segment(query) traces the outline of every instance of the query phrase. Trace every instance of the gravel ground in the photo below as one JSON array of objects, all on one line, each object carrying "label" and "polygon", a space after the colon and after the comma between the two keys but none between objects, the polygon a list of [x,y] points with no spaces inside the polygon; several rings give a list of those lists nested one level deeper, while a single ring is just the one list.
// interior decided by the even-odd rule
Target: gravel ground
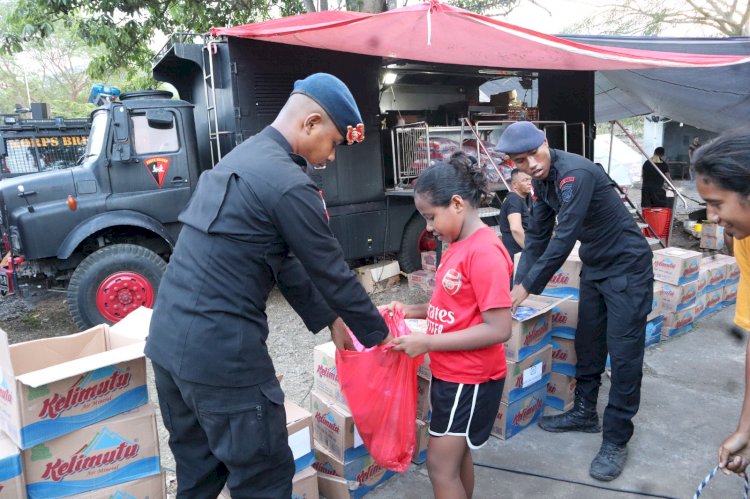
[{"label": "gravel ground", "polygon": [[[282,375],[282,387],[288,399],[304,407],[309,405],[308,395],[312,385],[313,375],[313,350],[315,346],[330,340],[330,335],[326,329],[315,335],[308,332],[303,323],[279,292],[274,289],[269,298],[267,312],[270,331],[268,344],[278,375]],[[0,298],[0,328],[8,332],[10,344],[69,334],[78,331],[68,315],[64,292],[43,289],[34,285],[29,285],[28,297],[22,298],[15,295]],[[376,305],[386,304],[394,300],[410,303],[424,302],[429,298],[420,290],[408,290],[407,279],[403,278],[398,286],[370,296]],[[169,498],[173,498],[176,486],[174,460],[167,443],[168,435],[157,411],[157,421],[162,459],[162,465],[166,472]],[[149,396],[154,406],[158,405],[151,369],[149,364]]]},{"label": "gravel ground", "polygon": [[[282,387],[288,399],[306,408],[309,403],[308,395],[312,385],[313,351],[315,346],[331,339],[326,329],[315,336],[307,331],[303,323],[279,292],[273,291],[269,299],[267,313],[270,329],[269,348],[278,374],[283,376]],[[64,335],[79,331],[69,317],[65,300],[65,293],[59,290],[47,290],[37,283],[28,283],[26,298],[20,298],[16,296],[0,297],[0,328],[7,332],[11,344],[36,339]],[[424,302],[429,298],[423,292],[408,289],[406,279],[402,278],[400,285],[370,296],[376,305],[386,304],[394,299],[408,303]],[[697,202],[689,201],[687,209],[679,202],[676,211],[672,245],[698,250],[699,241],[681,230],[681,222],[687,219],[687,214],[699,207]],[[167,444],[167,432],[157,415],[163,466],[167,473],[168,497],[173,498],[175,489],[174,460]],[[677,186],[684,194],[697,200],[698,196],[692,181],[676,181]],[[627,192],[635,204],[640,203],[640,190],[637,185]],[[155,406],[157,401],[152,374],[150,380],[150,397]]]}]

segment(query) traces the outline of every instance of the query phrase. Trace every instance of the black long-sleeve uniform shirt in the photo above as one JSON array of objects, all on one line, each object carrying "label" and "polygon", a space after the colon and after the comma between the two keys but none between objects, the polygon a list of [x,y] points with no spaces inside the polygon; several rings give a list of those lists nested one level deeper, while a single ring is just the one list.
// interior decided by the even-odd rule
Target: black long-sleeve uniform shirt
[{"label": "black long-sleeve uniform shirt", "polygon": [[542,181],[532,180],[536,199],[532,209],[532,222],[525,236],[525,247],[518,266],[516,282],[521,283],[528,292],[536,294],[541,293],[551,277],[560,267],[570,253],[577,239],[581,242],[579,253],[582,263],[582,279],[594,280],[639,271],[652,267],[652,251],[604,170],[581,156],[550,148],[551,165],[548,177]]},{"label": "black long-sleeve uniform shirt", "polygon": [[317,332],[341,316],[364,346],[374,346],[387,336],[387,326],[344,259],[342,249],[329,228],[323,202],[315,185],[302,170],[306,163],[303,158],[292,154],[290,145],[276,129],[269,127],[235,148],[213,169],[204,173],[190,202],[178,218],[184,225],[159,288],[145,353],[153,361],[185,380],[216,386],[248,386],[265,382],[276,375],[265,343],[269,332],[265,310],[267,297],[275,283],[312,332]]}]

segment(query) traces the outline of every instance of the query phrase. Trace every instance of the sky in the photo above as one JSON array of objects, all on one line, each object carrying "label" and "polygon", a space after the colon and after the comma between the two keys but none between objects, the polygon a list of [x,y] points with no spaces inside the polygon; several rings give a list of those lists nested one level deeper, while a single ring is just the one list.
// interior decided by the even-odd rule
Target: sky
[{"label": "sky", "polygon": [[[526,0],[522,0],[521,4],[517,7],[507,16],[503,20],[512,24],[549,34],[558,34],[566,27],[579,21],[593,13],[603,5],[612,4],[613,0],[536,0],[537,4],[542,5],[544,9]],[[706,31],[699,26],[684,26],[665,27],[659,36],[707,36]],[[682,8],[687,8],[682,0],[663,0],[665,4],[675,3]]]}]

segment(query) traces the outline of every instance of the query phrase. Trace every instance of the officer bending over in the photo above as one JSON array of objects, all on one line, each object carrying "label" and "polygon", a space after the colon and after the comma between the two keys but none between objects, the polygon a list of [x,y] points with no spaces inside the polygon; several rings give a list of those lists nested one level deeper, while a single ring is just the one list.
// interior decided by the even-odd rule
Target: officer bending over
[{"label": "officer bending over", "polygon": [[536,199],[532,212],[532,217],[511,295],[514,309],[531,293],[539,294],[568,256],[577,240],[581,242],[579,254],[583,264],[581,273],[578,324],[575,341],[577,384],[573,409],[559,415],[542,417],[539,426],[550,432],[579,431],[594,433],[601,431],[597,410],[597,398],[608,351],[611,357],[612,376],[609,397],[603,418],[603,442],[590,467],[590,476],[607,482],[620,475],[627,458],[627,444],[634,431],[632,420],[639,407],[645,337],[646,318],[651,309],[653,288],[652,251],[603,170],[581,156],[550,148],[543,132],[529,122],[518,122],[510,125],[502,135],[497,148],[508,153],[518,168],[531,175]]},{"label": "officer bending over", "polygon": [[226,482],[233,498],[290,498],[295,465],[287,440],[284,398],[266,343],[269,331],[265,311],[267,297],[275,283],[312,333],[328,325],[337,348],[353,347],[341,317],[367,348],[387,340],[387,326],[344,260],[342,249],[330,230],[321,194],[304,171],[307,162],[319,166],[335,158],[335,146],[363,141],[365,135],[361,117],[349,88],[332,75],[318,73],[295,83],[293,92],[273,123],[232,150],[211,170],[204,173],[189,204],[179,217],[184,226],[158,291],[145,353],[152,360],[160,407],[176,463],[179,498],[216,498]]}]

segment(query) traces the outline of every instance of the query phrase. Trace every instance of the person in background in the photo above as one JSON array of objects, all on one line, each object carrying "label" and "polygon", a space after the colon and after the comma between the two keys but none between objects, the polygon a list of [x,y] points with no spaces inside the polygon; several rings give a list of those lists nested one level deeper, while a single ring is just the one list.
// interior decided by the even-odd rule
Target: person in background
[{"label": "person in background", "polygon": [[[706,203],[708,221],[724,226],[725,234],[733,238],[733,250],[740,270],[740,274],[734,320],[738,327],[750,332],[750,127],[741,130],[724,133],[706,145],[697,149],[693,156],[692,168],[698,193]],[[745,371],[745,391],[741,414],[737,428],[718,448],[719,464],[725,473],[743,473],[750,462],[750,342],[746,348]]]},{"label": "person in background", "polygon": [[502,241],[510,256],[512,262],[516,253],[520,253],[524,247],[525,235],[529,222],[529,215],[528,200],[532,189],[530,176],[516,168],[511,171],[511,189],[503,202],[499,219],[499,225],[502,236]]},{"label": "person in background", "polygon": [[426,221],[426,229],[451,245],[443,255],[436,277],[437,284],[429,303],[410,305],[392,301],[390,309],[402,308],[406,318],[427,318],[427,334],[414,333],[394,339],[394,349],[413,357],[429,352],[432,377],[430,397],[432,410],[427,458],[427,467],[435,497],[439,499],[463,499],[472,497],[474,488],[474,471],[471,450],[482,446],[488,441],[500,405],[506,373],[504,342],[511,336],[510,289],[512,263],[507,252],[494,232],[481,221],[477,209],[489,195],[486,177],[463,153],[457,153],[446,163],[442,162],[432,166],[419,176],[415,189],[415,205]]},{"label": "person in background", "polygon": [[390,339],[384,320],[344,260],[343,251],[330,230],[321,194],[305,172],[308,162],[316,167],[334,159],[337,146],[363,141],[365,128],[353,97],[344,83],[333,75],[318,73],[296,82],[292,93],[272,124],[233,149],[212,169],[201,176],[193,197],[178,219],[184,225],[158,291],[145,352],[152,361],[159,403],[176,463],[178,498],[216,498],[226,482],[232,497],[291,497],[295,465],[287,434],[283,395],[267,345],[269,330],[265,313],[266,301],[275,284],[313,333],[328,325],[337,348],[354,349],[342,318],[363,345],[370,347]]},{"label": "person in background", "polygon": [[612,374],[608,403],[604,412],[602,445],[590,465],[589,474],[595,479],[607,481],[617,478],[624,468],[628,454],[627,445],[634,431],[632,419],[639,409],[647,315],[651,310],[653,291],[652,251],[604,170],[584,157],[549,147],[545,134],[531,122],[517,122],[510,125],[502,135],[497,148],[508,153],[518,168],[531,176],[537,199],[532,208],[532,218],[516,273],[515,285],[511,293],[514,311],[531,293],[539,294],[571,253],[576,241],[580,241],[579,257],[583,263],[580,280],[579,317],[575,340],[577,382],[573,409],[558,415],[544,416],[539,421],[540,428],[552,432],[577,431],[591,433],[602,432],[597,411],[598,394],[608,351],[611,357]]},{"label": "person in background", "polygon": [[652,157],[644,162],[642,166],[642,189],[641,205],[643,208],[652,207],[670,207],[664,186],[664,177],[658,173],[660,172],[671,181],[671,177],[669,171],[669,166],[665,160],[665,149],[657,146]]},{"label": "person in background", "polygon": [[688,148],[688,158],[691,165],[693,164],[693,157],[696,150],[701,147],[700,139],[698,136],[694,136]]}]

